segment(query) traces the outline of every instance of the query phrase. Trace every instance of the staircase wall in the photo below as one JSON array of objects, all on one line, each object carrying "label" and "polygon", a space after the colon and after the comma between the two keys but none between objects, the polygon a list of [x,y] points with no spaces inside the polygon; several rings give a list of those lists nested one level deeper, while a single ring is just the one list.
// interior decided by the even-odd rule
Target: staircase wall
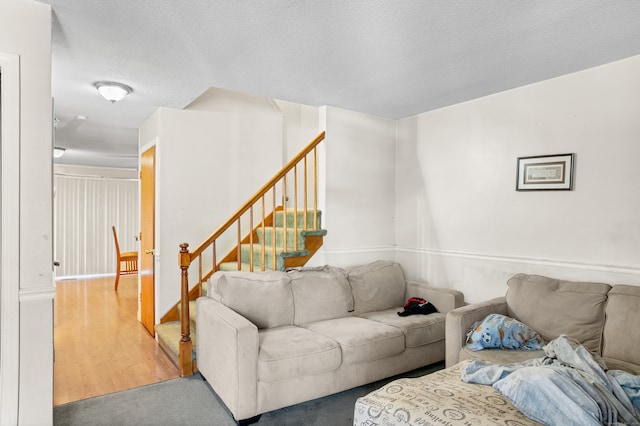
[{"label": "staircase wall", "polygon": [[[193,249],[221,224],[277,170],[281,167],[282,149],[282,116],[271,110],[263,114],[257,113],[247,114],[161,108],[142,125],[140,132],[141,152],[151,144],[156,144],[156,259],[155,277],[156,305],[156,323],[180,298],[178,259],[179,243],[188,242]],[[224,253],[224,245],[218,248],[220,253]],[[197,274],[195,264],[190,273]]]},{"label": "staircase wall", "polygon": [[321,108],[320,122],[327,134],[327,141],[322,147],[323,151],[321,167],[323,226],[328,232],[323,248],[310,262],[314,264],[328,264],[342,266],[382,259],[394,259],[395,225],[395,172],[396,126],[395,121],[357,112],[327,106]]},{"label": "staircase wall", "polygon": [[283,165],[296,155],[325,128],[320,127],[320,108],[312,106],[304,105],[275,99],[274,101],[282,113],[283,117]]}]

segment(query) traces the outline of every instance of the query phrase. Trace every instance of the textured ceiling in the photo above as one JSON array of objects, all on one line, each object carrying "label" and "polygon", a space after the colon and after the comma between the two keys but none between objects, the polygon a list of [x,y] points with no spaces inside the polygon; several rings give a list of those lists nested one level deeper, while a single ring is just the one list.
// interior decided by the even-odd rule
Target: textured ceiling
[{"label": "textured ceiling", "polygon": [[[539,0],[535,1],[323,0],[189,0],[42,0],[53,8],[53,93],[57,118],[56,145],[67,147],[67,153],[56,163],[131,168],[137,168],[137,129],[159,106],[181,108],[211,86],[312,105],[329,105],[397,119],[639,54],[640,50],[640,0]],[[124,100],[113,105],[101,98],[92,85],[98,80],[114,80],[131,86],[135,91]]]}]

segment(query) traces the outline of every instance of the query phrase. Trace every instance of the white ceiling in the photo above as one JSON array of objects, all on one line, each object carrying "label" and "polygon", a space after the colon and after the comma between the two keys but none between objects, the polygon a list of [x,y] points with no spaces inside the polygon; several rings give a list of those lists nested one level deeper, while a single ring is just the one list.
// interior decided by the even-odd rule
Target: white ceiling
[{"label": "white ceiling", "polygon": [[[182,0],[40,0],[52,5],[53,49],[53,93],[57,118],[56,145],[68,148],[66,154],[56,163],[128,168],[137,168],[137,129],[159,106],[182,108],[211,86],[311,105],[330,105],[395,119],[408,116],[639,54],[640,50],[640,0],[529,0],[523,1],[403,0]],[[113,105],[100,97],[93,85],[98,80],[114,80],[131,86],[134,90],[126,99]]]}]

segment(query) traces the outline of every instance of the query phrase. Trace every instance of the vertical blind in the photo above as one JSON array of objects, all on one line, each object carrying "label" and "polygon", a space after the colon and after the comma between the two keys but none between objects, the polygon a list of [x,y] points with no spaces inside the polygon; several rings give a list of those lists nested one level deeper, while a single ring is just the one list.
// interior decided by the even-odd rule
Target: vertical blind
[{"label": "vertical blind", "polygon": [[139,219],[139,180],[54,175],[54,258],[61,263],[56,269],[56,278],[92,275],[115,274],[116,268],[115,246],[111,226],[116,226],[121,251],[138,251]]}]

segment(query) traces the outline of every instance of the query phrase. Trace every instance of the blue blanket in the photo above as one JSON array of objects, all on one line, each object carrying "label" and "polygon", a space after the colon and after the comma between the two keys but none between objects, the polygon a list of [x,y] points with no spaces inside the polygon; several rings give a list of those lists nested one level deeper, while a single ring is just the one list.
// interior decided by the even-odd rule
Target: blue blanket
[{"label": "blue blanket", "polygon": [[574,425],[578,426],[593,425],[640,425],[640,377],[618,370],[606,371],[606,366],[602,359],[592,354],[574,340],[566,336],[561,336],[544,346],[545,357],[518,363],[502,365],[475,360],[470,362],[462,370],[461,377],[464,382],[491,385],[510,400],[519,410],[532,419],[547,425]]}]

